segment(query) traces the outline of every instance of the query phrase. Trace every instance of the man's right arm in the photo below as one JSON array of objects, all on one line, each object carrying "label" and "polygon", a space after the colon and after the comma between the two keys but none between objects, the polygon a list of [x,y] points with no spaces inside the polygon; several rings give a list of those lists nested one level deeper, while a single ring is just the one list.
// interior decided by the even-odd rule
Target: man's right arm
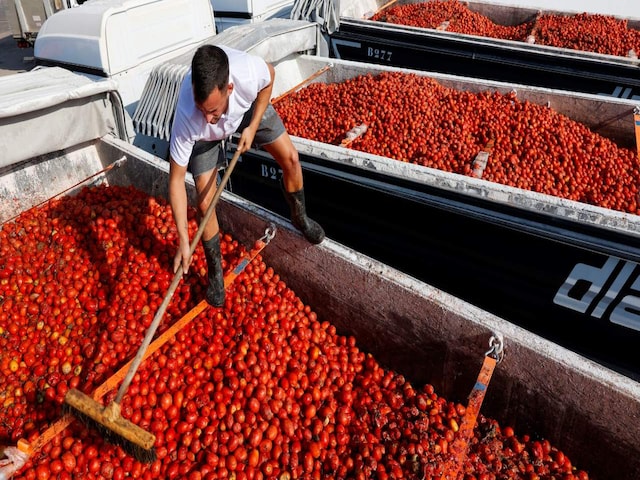
[{"label": "man's right arm", "polygon": [[187,201],[187,196],[185,182],[187,167],[178,165],[170,156],[169,195],[169,201],[171,206],[179,240],[179,246],[174,259],[174,272],[176,272],[182,263],[183,273],[185,276],[191,263],[190,246],[190,242],[188,230]]}]

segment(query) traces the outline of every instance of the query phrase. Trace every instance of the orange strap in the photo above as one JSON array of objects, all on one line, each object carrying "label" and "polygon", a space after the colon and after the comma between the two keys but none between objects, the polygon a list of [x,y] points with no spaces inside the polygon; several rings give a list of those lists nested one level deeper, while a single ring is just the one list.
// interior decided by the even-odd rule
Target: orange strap
[{"label": "orange strap", "polygon": [[[156,338],[148,347],[143,356],[143,360],[149,357],[187,325],[204,310],[208,307],[207,301],[203,300]],[[17,448],[31,456],[54,438],[71,424],[74,419],[73,415],[66,415],[52,423],[31,445],[25,438],[17,440]],[[124,378],[133,360],[129,360],[126,364],[94,390],[91,396],[95,400],[99,400],[116,387]],[[256,243],[256,248],[240,261],[236,267],[224,277],[225,288],[229,286],[251,261],[266,247],[267,243],[261,240]]]},{"label": "orange strap", "polygon": [[271,103],[275,104],[296,91],[304,85],[322,74],[328,70],[333,67],[333,64],[328,64],[323,67],[304,80],[298,84],[272,100]]},{"label": "orange strap", "polygon": [[265,248],[267,244],[262,239],[256,242],[255,249],[250,252],[248,256],[246,256],[239,262],[235,268],[224,277],[224,284],[225,288],[235,281],[236,277],[242,273],[248,264],[252,262],[261,251]]},{"label": "orange strap", "polygon": [[473,433],[477,418],[497,361],[496,358],[486,355],[483,364],[474,387],[471,392],[466,410],[459,428],[459,434],[449,448],[451,455],[449,459],[444,465],[443,474],[440,480],[458,480],[463,462],[467,454],[468,445]]},{"label": "orange strap", "polygon": [[635,111],[634,109],[634,123],[635,127],[636,145],[637,153],[639,160],[640,158],[640,110],[636,109]]}]

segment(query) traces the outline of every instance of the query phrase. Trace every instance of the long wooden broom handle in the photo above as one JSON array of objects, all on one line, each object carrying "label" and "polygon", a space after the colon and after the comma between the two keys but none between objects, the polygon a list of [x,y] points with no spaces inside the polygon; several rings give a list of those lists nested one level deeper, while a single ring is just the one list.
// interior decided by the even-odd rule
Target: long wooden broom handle
[{"label": "long wooden broom handle", "polygon": [[[158,326],[183,275],[182,265],[180,265],[164,298],[152,322],[124,380],[120,387],[114,402],[120,404],[124,395],[126,392],[131,381],[143,359],[144,354],[153,337]],[[224,188],[240,155],[240,151],[237,148],[230,162],[209,206],[190,245],[190,255],[193,255],[205,227],[212,214]]]}]

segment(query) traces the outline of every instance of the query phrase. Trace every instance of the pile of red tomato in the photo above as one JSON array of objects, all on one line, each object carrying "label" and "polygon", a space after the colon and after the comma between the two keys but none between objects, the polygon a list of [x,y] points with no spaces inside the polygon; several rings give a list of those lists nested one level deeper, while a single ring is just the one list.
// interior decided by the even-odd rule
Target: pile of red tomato
[{"label": "pile of red tomato", "polygon": [[474,12],[464,3],[458,0],[438,0],[431,1],[393,5],[374,14],[370,20],[430,29],[440,29],[450,32],[516,41],[525,41],[531,30],[532,24],[528,22],[513,26],[508,26],[497,24],[484,15]]},{"label": "pile of red tomato", "polygon": [[481,178],[489,181],[634,214],[639,213],[637,180],[640,176],[640,164],[637,153],[591,131],[584,125],[556,112],[552,108],[518,100],[516,93],[504,94],[493,92],[472,93],[442,86],[434,79],[412,73],[396,72],[358,75],[341,83],[313,83],[275,103],[275,107],[281,116],[290,134],[325,143],[340,144],[350,130],[363,124],[368,127],[365,133],[349,144],[350,148],[428,167],[469,176],[474,175],[473,163],[479,152],[492,145],[490,157]]},{"label": "pile of red tomato", "polygon": [[582,13],[577,15],[567,16],[552,15],[548,14],[539,16],[535,31],[536,44],[624,57],[640,55],[640,31],[628,27],[628,21],[617,19],[612,16]]},{"label": "pile of red tomato", "polygon": [[[353,478],[360,479],[439,478],[466,409],[437,395],[432,386],[414,386],[400,374],[382,367],[375,359],[358,348],[355,338],[337,334],[335,326],[317,317],[258,255],[229,287],[224,308],[208,308],[142,364],[122,402],[122,415],[156,435],[157,461],[142,464],[76,421],[35,454],[14,479],[230,479]],[[26,212],[0,229],[0,444],[11,445],[21,438],[33,441],[50,423],[60,417],[64,395],[71,386],[90,393],[135,354],[173,276],[169,267],[177,242],[170,208],[162,201],[132,188],[97,186]],[[573,466],[569,458],[545,439],[515,434],[513,429],[480,415],[463,467],[465,480],[560,478],[586,480],[589,475]],[[176,321],[204,297],[206,264],[199,246],[191,269],[174,294],[159,331]],[[223,269],[228,273],[248,251],[226,233],[222,240]],[[197,227],[192,209],[189,224],[192,236]],[[102,400],[105,404],[115,397],[115,390]]]},{"label": "pile of red tomato", "polygon": [[537,44],[616,56],[640,55],[640,31],[628,27],[627,19],[619,19],[609,15],[583,13],[574,15],[564,15],[547,13],[541,14],[536,18],[516,25],[508,26],[497,24],[484,15],[473,11],[464,3],[458,0],[435,0],[424,2],[395,5],[376,13],[370,20],[431,29],[442,29],[450,32],[524,42],[533,40]]}]

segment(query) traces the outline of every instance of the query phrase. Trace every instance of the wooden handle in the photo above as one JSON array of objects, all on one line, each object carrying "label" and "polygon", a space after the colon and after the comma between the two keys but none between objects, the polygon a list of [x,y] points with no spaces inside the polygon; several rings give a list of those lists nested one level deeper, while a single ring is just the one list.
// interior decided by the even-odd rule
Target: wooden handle
[{"label": "wooden handle", "polygon": [[[152,339],[179,283],[183,274],[182,266],[180,265],[158,310],[148,330],[135,358],[132,363],[114,401],[120,403],[131,381],[143,359],[144,354]],[[217,188],[213,198],[207,209],[204,217],[201,222],[194,238],[190,246],[190,255],[192,255],[201,237],[205,227],[212,214],[233,169],[240,155],[240,151],[236,149],[231,161],[225,172],[221,181]]]}]

